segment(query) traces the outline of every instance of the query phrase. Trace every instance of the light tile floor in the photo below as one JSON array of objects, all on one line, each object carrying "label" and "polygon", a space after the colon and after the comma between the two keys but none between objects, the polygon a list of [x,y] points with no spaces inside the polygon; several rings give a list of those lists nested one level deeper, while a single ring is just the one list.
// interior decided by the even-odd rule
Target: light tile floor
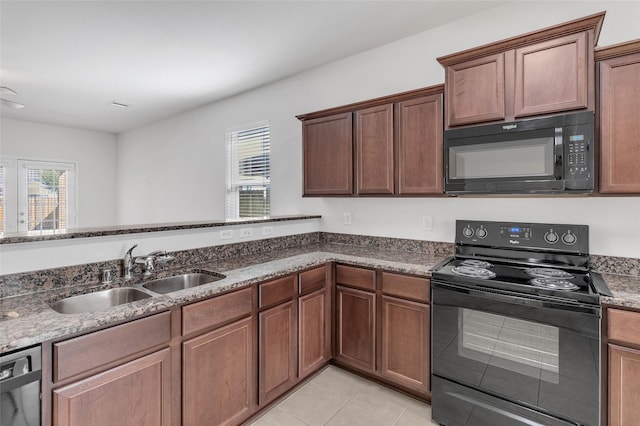
[{"label": "light tile floor", "polygon": [[289,395],[251,424],[253,426],[324,426],[421,426],[438,425],[431,421],[431,410],[429,405],[333,366],[329,366]]}]

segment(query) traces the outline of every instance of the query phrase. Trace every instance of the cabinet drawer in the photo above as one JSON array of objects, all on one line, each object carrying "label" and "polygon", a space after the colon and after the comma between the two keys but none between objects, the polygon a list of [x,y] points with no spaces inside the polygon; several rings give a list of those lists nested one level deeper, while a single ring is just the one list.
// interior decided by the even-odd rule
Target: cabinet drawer
[{"label": "cabinet drawer", "polygon": [[182,307],[183,317],[182,334],[187,335],[194,332],[225,323],[230,322],[243,316],[251,314],[252,309],[251,288],[247,288]]},{"label": "cabinet drawer", "polygon": [[342,265],[336,265],[336,284],[341,284],[368,290],[375,290],[375,271],[367,269]]},{"label": "cabinet drawer", "polygon": [[171,335],[171,315],[169,311],[159,314],[60,342],[53,344],[53,380],[56,382],[105,365],[170,341]]},{"label": "cabinet drawer", "polygon": [[640,312],[634,312],[608,308],[607,314],[608,312],[608,338],[610,339],[637,345],[640,345]]},{"label": "cabinet drawer", "polygon": [[305,294],[317,289],[321,288],[325,285],[326,279],[326,268],[323,266],[307,271],[303,272],[299,274],[299,294]]},{"label": "cabinet drawer", "polygon": [[421,278],[398,274],[383,272],[382,277],[382,290],[385,294],[428,302],[429,301],[430,285],[430,280],[425,278]]},{"label": "cabinet drawer", "polygon": [[282,278],[261,284],[259,287],[259,307],[261,308],[277,304],[288,300],[292,298],[296,291],[296,276],[293,275]]}]

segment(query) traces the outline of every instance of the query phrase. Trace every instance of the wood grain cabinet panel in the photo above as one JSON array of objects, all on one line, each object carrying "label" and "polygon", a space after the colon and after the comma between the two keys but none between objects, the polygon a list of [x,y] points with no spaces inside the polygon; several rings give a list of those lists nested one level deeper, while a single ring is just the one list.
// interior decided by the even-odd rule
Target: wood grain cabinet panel
[{"label": "wood grain cabinet panel", "polygon": [[301,295],[306,294],[310,292],[324,287],[326,283],[327,266],[322,266],[307,271],[301,272],[298,279],[299,281],[299,294]]},{"label": "wood grain cabinet panel", "polygon": [[298,343],[298,374],[299,378],[305,377],[329,361],[331,348],[330,341],[330,336],[327,295],[327,291],[323,289],[298,298],[298,327],[299,332]]},{"label": "wood grain cabinet panel", "polygon": [[376,314],[376,294],[338,286],[336,287],[337,335],[336,358],[355,367],[373,372],[376,368],[375,350],[376,346],[376,328],[375,324]]},{"label": "wood grain cabinet panel", "polygon": [[620,310],[622,309],[607,308],[608,323],[607,332],[608,339],[624,343],[637,345],[640,346],[640,313],[632,311]]},{"label": "wood grain cabinet panel", "polygon": [[442,139],[443,129],[442,94],[435,94],[401,102],[397,104],[398,121],[396,125],[398,137],[398,193],[408,195],[443,194],[443,164]]},{"label": "wood grain cabinet panel", "polygon": [[260,405],[266,404],[294,386],[297,380],[296,374],[297,354],[297,324],[296,305],[291,301],[259,313],[259,401]]},{"label": "wood grain cabinet panel", "polygon": [[445,105],[447,111],[448,125],[453,126],[505,119],[505,76],[504,53],[499,53],[481,58],[463,62],[447,67],[445,79],[447,101]]},{"label": "wood grain cabinet panel", "polygon": [[303,121],[303,159],[304,181],[304,195],[349,195],[353,193],[353,150],[352,113],[345,113]]},{"label": "wood grain cabinet panel", "polygon": [[608,346],[609,366],[609,426],[635,426],[640,424],[640,410],[638,406],[640,399],[640,351],[609,344]]},{"label": "wood grain cabinet panel", "polygon": [[336,284],[340,284],[359,288],[367,290],[375,290],[375,271],[369,269],[343,265],[336,265]]},{"label": "wood grain cabinet panel", "polygon": [[251,288],[241,289],[230,293],[187,305],[182,308],[183,321],[182,324],[182,334],[186,336],[197,331],[201,331],[227,323],[250,314],[252,309]]},{"label": "wood grain cabinet panel", "polygon": [[515,50],[515,117],[529,116],[569,110],[588,108],[589,56],[587,50],[587,32],[582,32],[520,48]]},{"label": "wood grain cabinet panel", "polygon": [[387,272],[382,272],[382,290],[384,294],[426,302],[430,301],[430,280],[426,278],[416,277],[406,275]]},{"label": "wood grain cabinet panel", "polygon": [[170,349],[164,349],[136,360],[53,391],[53,426],[138,426],[171,425],[171,398]]},{"label": "wood grain cabinet panel", "polygon": [[297,279],[295,275],[291,275],[286,277],[281,278],[264,283],[259,285],[259,307],[262,308],[275,305],[291,299],[296,293],[296,289]]},{"label": "wood grain cabinet panel", "polygon": [[394,194],[394,137],[393,104],[387,104],[356,111],[356,126],[357,194]]},{"label": "wood grain cabinet panel", "polygon": [[255,404],[254,387],[253,344],[254,340],[252,318],[246,318],[183,343],[183,425],[188,426],[211,425],[238,425],[250,415]]},{"label": "wood grain cabinet panel", "polygon": [[599,65],[600,79],[599,91],[601,160],[600,171],[600,193],[623,193],[636,194],[640,193],[640,129],[640,63],[640,53],[636,53],[602,61]]},{"label": "wood grain cabinet panel", "polygon": [[382,319],[381,342],[382,347],[381,364],[381,375],[397,383],[416,390],[425,394],[429,391],[429,339],[430,309],[428,305],[385,296],[382,296]]}]

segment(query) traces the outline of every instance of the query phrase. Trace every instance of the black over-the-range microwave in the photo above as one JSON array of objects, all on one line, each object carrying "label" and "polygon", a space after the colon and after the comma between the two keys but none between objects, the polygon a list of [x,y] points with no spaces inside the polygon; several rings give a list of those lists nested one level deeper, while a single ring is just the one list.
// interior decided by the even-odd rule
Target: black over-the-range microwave
[{"label": "black over-the-range microwave", "polygon": [[592,193],[594,188],[594,112],[579,112],[496,124],[482,125],[444,131],[445,192],[452,195],[475,194]]}]

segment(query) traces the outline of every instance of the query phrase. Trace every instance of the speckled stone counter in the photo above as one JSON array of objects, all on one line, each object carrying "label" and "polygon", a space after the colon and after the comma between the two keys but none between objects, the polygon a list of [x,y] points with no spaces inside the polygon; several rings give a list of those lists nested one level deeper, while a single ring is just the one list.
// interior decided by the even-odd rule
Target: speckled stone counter
[{"label": "speckled stone counter", "polygon": [[603,273],[602,275],[605,281],[613,293],[614,297],[605,297],[601,298],[602,303],[605,304],[631,308],[640,309],[640,276],[609,274]]},{"label": "speckled stone counter", "polygon": [[446,257],[447,245],[438,253],[400,251],[377,245],[368,247],[329,243],[315,243],[303,246],[201,263],[195,263],[178,269],[162,271],[151,279],[198,269],[222,273],[227,277],[213,283],[164,295],[160,295],[104,310],[83,314],[59,314],[48,306],[52,302],[76,294],[82,294],[106,288],[141,285],[144,281],[140,278],[129,281],[117,280],[107,286],[96,283],[79,286],[56,289],[0,299],[0,353],[83,332],[87,332],[111,324],[117,323],[164,310],[174,306],[213,296],[220,293],[239,288],[333,261],[360,266],[429,277],[431,268]]}]

